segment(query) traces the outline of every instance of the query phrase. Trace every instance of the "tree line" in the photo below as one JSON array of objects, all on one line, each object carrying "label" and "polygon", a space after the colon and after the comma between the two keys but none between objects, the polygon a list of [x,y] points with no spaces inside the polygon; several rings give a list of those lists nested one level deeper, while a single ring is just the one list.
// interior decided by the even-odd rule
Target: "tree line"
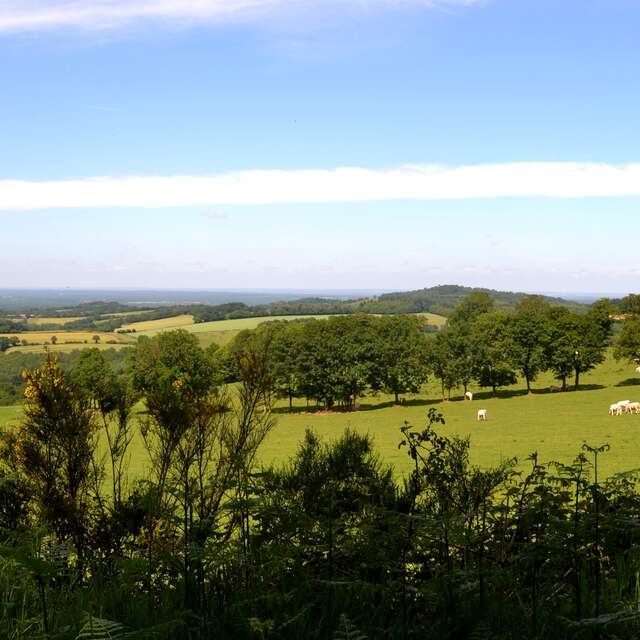
[{"label": "tree line", "polygon": [[565,391],[568,387],[568,380],[573,376],[573,386],[577,389],[582,375],[604,361],[612,335],[612,307],[605,299],[590,306],[586,313],[577,313],[565,307],[551,305],[538,296],[530,296],[520,301],[512,313],[495,311],[491,299],[484,294],[472,294],[466,298],[452,314],[446,327],[434,337],[431,350],[434,373],[441,383],[443,394],[458,386],[466,388],[473,381],[481,387],[491,388],[495,394],[498,388],[515,383],[518,375],[524,380],[528,392],[540,373],[550,370]]},{"label": "tree line", "polygon": [[[496,311],[493,299],[486,292],[474,292],[465,298],[450,316],[446,326],[435,333],[420,315],[375,316],[360,314],[292,323],[264,323],[254,330],[241,332],[228,348],[220,350],[218,357],[233,362],[238,354],[249,346],[263,353],[269,367],[271,384],[269,397],[288,398],[290,407],[295,398],[305,398],[330,410],[336,405],[352,407],[358,398],[368,393],[384,392],[393,395],[397,403],[401,395],[418,392],[431,375],[440,382],[443,397],[451,397],[451,391],[461,386],[466,391],[470,385],[492,389],[494,395],[499,388],[514,384],[519,376],[524,380],[528,391],[541,372],[551,370],[563,389],[567,389],[571,377],[575,388],[579,386],[580,376],[604,360],[612,335],[611,307],[605,302],[596,303],[585,313],[577,313],[563,307],[551,305],[537,295],[522,299],[513,312]],[[232,365],[228,370],[227,379],[232,382],[234,374]]]},{"label": "tree line", "polygon": [[[637,575],[640,570],[640,498],[637,473],[598,479],[598,464],[607,447],[583,445],[572,464],[543,463],[534,452],[520,467],[514,459],[483,470],[471,464],[469,439],[439,434],[445,420],[432,408],[421,426],[398,425],[398,447],[406,452],[410,470],[399,483],[393,470],[380,459],[369,436],[347,431],[335,442],[325,443],[308,430],[294,456],[282,466],[259,466],[259,447],[275,425],[267,406],[272,374],[267,352],[252,341],[235,351],[237,382],[227,386],[219,350],[202,350],[193,334],[174,330],[139,342],[131,351],[125,371],[118,373],[99,350],[84,350],[71,368],[64,369],[52,355],[41,366],[25,371],[25,418],[0,438],[0,636],[15,640],[49,638],[84,640],[92,638],[344,640],[348,638],[431,639],[523,638],[528,639],[635,638],[640,630]],[[143,474],[135,479],[130,468],[134,437],[143,447],[134,454],[145,461]]]}]

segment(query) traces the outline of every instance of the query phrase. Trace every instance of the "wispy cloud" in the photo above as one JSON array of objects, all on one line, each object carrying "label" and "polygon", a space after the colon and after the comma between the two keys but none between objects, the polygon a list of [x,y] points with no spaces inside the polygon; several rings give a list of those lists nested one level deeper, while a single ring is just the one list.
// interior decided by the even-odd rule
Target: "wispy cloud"
[{"label": "wispy cloud", "polygon": [[538,163],[532,162],[447,167],[435,166],[404,166],[383,170],[349,167],[326,170],[258,170],[228,173],[209,176],[168,176],[97,177],[56,181],[0,180],[0,210],[22,210],[56,208],[129,207],[158,207],[348,202],[411,199],[420,200],[524,197],[588,198],[595,197],[640,196],[640,163],[619,166],[593,163]]},{"label": "wispy cloud", "polygon": [[209,208],[201,214],[208,219],[213,220],[223,220],[229,217],[225,214],[221,213],[211,208]]},{"label": "wispy cloud", "polygon": [[[27,31],[36,31],[69,27],[87,30],[117,29],[139,22],[157,20],[169,23],[182,23],[223,22],[253,19],[270,12],[292,8],[317,7],[316,0],[88,0],[10,0],[4,2],[0,1],[0,33]],[[463,7],[477,4],[482,0],[323,0],[328,4],[369,8],[378,6],[385,7],[418,6],[429,8]]]}]

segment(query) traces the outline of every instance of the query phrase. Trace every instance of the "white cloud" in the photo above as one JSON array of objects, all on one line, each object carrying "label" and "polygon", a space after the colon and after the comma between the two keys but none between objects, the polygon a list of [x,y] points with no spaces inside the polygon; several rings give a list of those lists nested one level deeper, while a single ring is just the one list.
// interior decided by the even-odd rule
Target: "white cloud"
[{"label": "white cloud", "polygon": [[[319,7],[315,0],[94,0],[90,1],[70,0],[0,0],[0,32],[34,31],[69,27],[92,30],[118,28],[142,21],[159,20],[171,23],[210,22],[220,22],[251,19],[275,10],[300,7]],[[371,7],[378,6],[392,7],[407,6],[422,6],[426,8],[462,7],[476,5],[482,0],[326,0],[334,5]]]},{"label": "white cloud", "polygon": [[527,197],[586,198],[599,197],[640,196],[640,163],[620,166],[590,163],[511,163],[454,167],[426,166],[405,166],[384,170],[347,167],[328,170],[255,170],[207,176],[169,176],[97,177],[56,181],[0,180],[0,210],[27,210],[55,208],[130,207],[159,207],[349,202],[411,199],[418,200]]}]

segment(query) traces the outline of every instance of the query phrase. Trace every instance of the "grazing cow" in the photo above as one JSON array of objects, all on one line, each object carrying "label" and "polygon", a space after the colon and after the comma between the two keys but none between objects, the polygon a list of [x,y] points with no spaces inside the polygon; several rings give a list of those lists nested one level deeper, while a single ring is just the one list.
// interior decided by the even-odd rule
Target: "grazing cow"
[{"label": "grazing cow", "polygon": [[636,414],[640,413],[640,402],[631,402],[630,404],[626,405],[626,409],[627,413],[636,413]]},{"label": "grazing cow", "polygon": [[610,405],[609,410],[609,415],[618,415],[617,410],[618,412],[618,404],[616,403],[614,403]]},{"label": "grazing cow", "polygon": [[487,410],[485,409],[479,409],[477,413],[477,420],[479,421],[481,420],[486,421],[487,417]]},{"label": "grazing cow", "polygon": [[552,384],[549,388],[549,392],[553,393],[562,391],[561,390],[561,388],[557,386],[553,385]]},{"label": "grazing cow", "polygon": [[473,399],[473,393],[469,391],[466,391],[464,395],[464,400],[468,400],[472,401]]}]

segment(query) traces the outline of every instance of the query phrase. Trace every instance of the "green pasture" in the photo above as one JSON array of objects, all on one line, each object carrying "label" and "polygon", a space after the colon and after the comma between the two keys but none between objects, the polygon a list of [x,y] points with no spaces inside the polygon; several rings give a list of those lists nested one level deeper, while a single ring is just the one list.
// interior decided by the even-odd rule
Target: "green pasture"
[{"label": "green pasture", "polygon": [[[592,372],[583,376],[581,390],[564,393],[548,393],[548,385],[557,383],[548,375],[541,376],[534,386],[534,393],[527,396],[520,384],[505,390],[495,399],[487,392],[472,388],[476,396],[472,402],[462,401],[461,389],[449,402],[442,402],[438,385],[432,382],[425,386],[423,395],[407,396],[405,406],[395,406],[389,396],[359,398],[359,409],[352,412],[322,412],[300,400],[295,402],[291,414],[285,401],[276,405],[273,413],[278,422],[258,453],[261,463],[283,462],[294,453],[307,428],[312,428],[325,439],[335,439],[347,427],[371,434],[382,457],[401,474],[409,469],[409,460],[404,449],[398,451],[399,431],[405,420],[417,428],[424,427],[428,408],[433,407],[444,414],[446,425],[438,428],[443,434],[470,435],[472,462],[482,466],[495,464],[504,458],[518,457],[521,467],[526,467],[525,457],[536,450],[541,461],[556,460],[567,463],[575,457],[584,442],[594,445],[609,444],[612,449],[601,457],[603,475],[640,468],[640,415],[608,416],[608,405],[621,399],[640,400],[640,380],[631,365],[609,359]],[[132,447],[131,471],[133,476],[139,475],[146,465],[146,457],[141,438],[137,437]],[[20,407],[0,407],[0,424],[19,420]],[[487,409],[487,422],[477,422],[476,415],[479,408]]]},{"label": "green pasture", "polygon": [[[260,453],[262,462],[283,461],[294,452],[306,427],[311,428],[324,438],[333,439],[339,436],[346,427],[371,434],[384,460],[393,465],[400,474],[410,469],[406,449],[398,449],[401,427],[405,420],[417,428],[425,426],[428,408],[433,407],[443,415],[447,424],[436,427],[444,435],[470,436],[472,462],[485,467],[497,463],[502,459],[517,457],[521,468],[526,468],[526,457],[537,450],[540,461],[558,460],[568,464],[579,452],[584,442],[593,445],[609,444],[612,449],[600,458],[604,475],[640,468],[640,415],[608,416],[608,405],[621,399],[640,400],[640,381],[632,365],[615,361],[610,355],[605,362],[590,373],[582,376],[580,390],[563,393],[549,393],[548,386],[558,384],[550,375],[542,375],[534,386],[534,394],[527,395],[521,384],[502,390],[495,399],[489,392],[470,387],[474,394],[474,401],[463,401],[461,388],[450,401],[442,402],[439,386],[432,382],[427,385],[423,394],[406,397],[406,406],[395,406],[390,396],[362,398],[358,411],[328,413],[305,407],[306,403],[298,401],[290,414],[283,403],[275,408],[278,423],[265,442]],[[477,411],[480,407],[487,409],[487,422],[477,422]]]},{"label": "green pasture", "polygon": [[421,316],[427,319],[428,323],[435,326],[439,328],[445,325],[447,320],[445,316],[435,314],[427,312],[423,312],[421,313],[415,314]]},{"label": "green pasture", "polygon": [[292,320],[302,318],[326,318],[326,315],[310,316],[271,316],[213,321],[202,323],[193,323],[193,317],[184,315],[160,320],[127,325],[122,329],[131,328],[136,329],[135,336],[147,336],[151,337],[163,331],[180,328],[188,331],[197,335],[201,346],[205,348],[214,343],[221,346],[229,342],[241,331],[245,329],[254,329],[259,325],[265,322],[272,321]]},{"label": "green pasture", "polygon": [[174,316],[166,318],[137,322],[123,325],[121,331],[134,330],[138,333],[150,336],[154,335],[164,330],[179,328],[194,324],[194,320],[192,315],[182,314],[184,315]]},{"label": "green pasture", "polygon": [[17,406],[0,406],[0,428],[19,419],[22,413],[21,407]]},{"label": "green pasture", "polygon": [[198,336],[201,346],[206,347],[213,343],[215,343],[221,346],[229,342],[241,331],[247,329],[254,329],[262,323],[272,321],[289,321],[297,319],[312,318],[317,318],[322,319],[330,316],[324,315],[319,315],[317,316],[273,316],[249,318],[215,321],[195,324],[184,328]]}]

